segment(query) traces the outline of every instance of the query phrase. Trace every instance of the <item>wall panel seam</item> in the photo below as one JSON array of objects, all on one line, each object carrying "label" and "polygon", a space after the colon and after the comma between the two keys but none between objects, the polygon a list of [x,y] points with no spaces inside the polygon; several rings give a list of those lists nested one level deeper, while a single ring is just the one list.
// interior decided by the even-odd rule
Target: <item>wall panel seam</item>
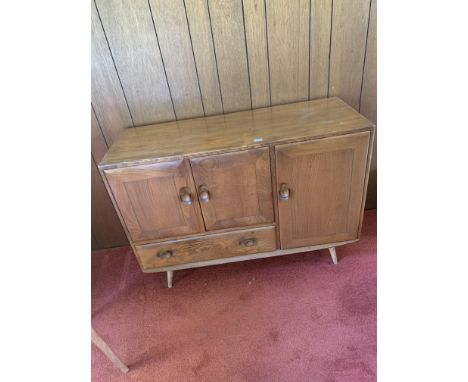
[{"label": "wall panel seam", "polygon": [[196,74],[200,97],[204,116],[206,116],[206,114],[204,106],[204,102],[202,93],[200,83],[197,65],[196,61],[195,56],[192,39],[187,11],[186,6],[185,0],[183,0],[184,9],[185,13],[190,42],[194,64]]},{"label": "wall panel seam", "polygon": [[91,231],[92,240],[93,242],[93,238],[97,246],[98,247],[93,249],[95,250],[96,249],[101,249],[102,247],[102,246],[93,231],[92,229]]},{"label": "wall panel seam", "polygon": [[364,74],[365,68],[367,55],[368,39],[370,23],[371,10],[372,4],[372,0],[369,0],[369,9],[367,23],[366,39],[365,43],[365,47],[363,64],[361,82],[360,92],[359,101],[359,113],[361,109],[362,89],[363,91]]},{"label": "wall panel seam", "polygon": [[242,16],[243,20],[244,38],[246,56],[247,70],[249,85],[249,89],[250,99],[251,109],[253,109],[252,92],[251,86],[250,71],[249,59],[248,52],[248,48],[246,32],[245,20],[244,1],[245,0],[241,0]]},{"label": "wall panel seam", "polygon": [[329,50],[328,73],[328,80],[327,97],[329,97],[330,79],[330,68],[331,60],[332,44],[333,24],[333,18],[334,4],[334,0],[331,0],[331,7],[330,26],[330,37]]},{"label": "wall panel seam", "polygon": [[267,57],[268,72],[269,90],[269,103],[270,107],[272,103],[271,96],[271,83],[270,64],[270,56],[269,49],[268,30],[268,19],[266,1],[268,0],[264,0],[265,21],[265,31],[266,37]]},{"label": "wall panel seam", "polygon": [[311,24],[312,24],[311,20],[311,16],[312,0],[309,0],[309,19],[308,17],[309,23],[309,32],[308,37],[309,35],[308,48],[309,52],[308,56],[309,60],[308,77],[308,100],[310,100],[311,79],[310,73],[311,69],[311,48],[310,50],[311,42]]},{"label": "wall panel seam", "polygon": [[99,20],[109,51],[115,70],[117,75],[122,92],[125,100],[130,117],[132,122],[132,126],[135,127],[135,125],[132,113],[128,103],[127,97],[123,86],[117,66],[115,62],[113,54],[107,37],[107,34],[104,27],[99,11],[96,1],[97,0],[93,0],[97,13]]},{"label": "wall panel seam", "polygon": [[151,19],[152,21],[157,43],[161,59],[163,69],[166,80],[173,110],[175,120],[177,120],[177,114],[175,108],[172,94],[170,86],[167,75],[164,59],[160,46],[159,39],[157,32],[153,15],[151,6],[149,0],[147,0],[147,3],[149,8]]},{"label": "wall panel seam", "polygon": [[92,103],[91,104],[92,112],[96,120],[101,134],[105,143],[107,148],[109,148],[109,145],[105,136],[102,130],[101,124],[94,109],[94,107]]},{"label": "wall panel seam", "polygon": [[210,8],[209,4],[209,0],[206,0],[207,7],[210,25],[210,29],[211,33],[213,48],[214,55],[216,66],[218,82],[219,89],[223,113],[224,115],[224,105],[222,91],[219,73],[218,63],[215,44],[213,30],[212,25]]}]

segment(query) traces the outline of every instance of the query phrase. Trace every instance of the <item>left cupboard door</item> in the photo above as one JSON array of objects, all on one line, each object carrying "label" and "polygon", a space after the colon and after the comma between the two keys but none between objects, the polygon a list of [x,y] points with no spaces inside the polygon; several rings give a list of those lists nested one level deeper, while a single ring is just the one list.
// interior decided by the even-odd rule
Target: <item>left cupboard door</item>
[{"label": "left cupboard door", "polygon": [[104,171],[112,193],[133,242],[137,242],[199,233],[205,230],[189,164],[187,160],[174,161],[109,170]]}]

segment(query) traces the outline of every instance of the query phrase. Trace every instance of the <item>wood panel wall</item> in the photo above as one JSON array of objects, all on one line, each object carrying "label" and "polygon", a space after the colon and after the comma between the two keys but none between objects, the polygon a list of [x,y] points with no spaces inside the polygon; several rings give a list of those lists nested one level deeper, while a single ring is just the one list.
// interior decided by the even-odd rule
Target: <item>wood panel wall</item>
[{"label": "wood panel wall", "polygon": [[[128,244],[124,232],[114,211],[96,167],[107,149],[122,130],[140,125],[237,111],[330,96],[339,96],[376,124],[376,14],[377,0],[93,0],[91,4],[92,32],[92,87],[91,102],[92,152],[92,248],[104,248]],[[369,185],[367,207],[376,207],[376,159],[375,155]]]}]

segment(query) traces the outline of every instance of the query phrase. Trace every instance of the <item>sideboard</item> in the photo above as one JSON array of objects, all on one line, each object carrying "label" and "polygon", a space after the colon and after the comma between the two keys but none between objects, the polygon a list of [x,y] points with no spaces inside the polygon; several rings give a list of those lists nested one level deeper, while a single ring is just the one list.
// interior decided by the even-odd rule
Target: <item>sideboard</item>
[{"label": "sideboard", "polygon": [[101,175],[141,268],[143,272],[167,272],[168,287],[172,287],[173,271],[188,268],[296,253],[328,248],[333,262],[337,263],[335,247],[357,241],[360,236],[375,126],[339,98],[334,97],[221,115],[176,121],[126,129],[113,144],[99,165]]}]

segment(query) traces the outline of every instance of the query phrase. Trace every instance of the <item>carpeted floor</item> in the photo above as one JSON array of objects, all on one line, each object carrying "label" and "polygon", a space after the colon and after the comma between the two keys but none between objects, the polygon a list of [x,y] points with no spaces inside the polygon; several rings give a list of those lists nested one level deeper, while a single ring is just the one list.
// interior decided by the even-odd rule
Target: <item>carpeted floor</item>
[{"label": "carpeted floor", "polygon": [[129,247],[96,251],[92,254],[92,322],[95,329],[131,369],[126,376],[113,366],[97,348],[92,347],[92,381],[214,381],[266,381],[363,382],[376,381],[376,209],[365,213],[362,239],[357,243],[337,248],[339,262],[337,266],[333,265],[327,250],[174,272],[174,288],[166,289],[166,273],[146,274],[141,272]]}]

